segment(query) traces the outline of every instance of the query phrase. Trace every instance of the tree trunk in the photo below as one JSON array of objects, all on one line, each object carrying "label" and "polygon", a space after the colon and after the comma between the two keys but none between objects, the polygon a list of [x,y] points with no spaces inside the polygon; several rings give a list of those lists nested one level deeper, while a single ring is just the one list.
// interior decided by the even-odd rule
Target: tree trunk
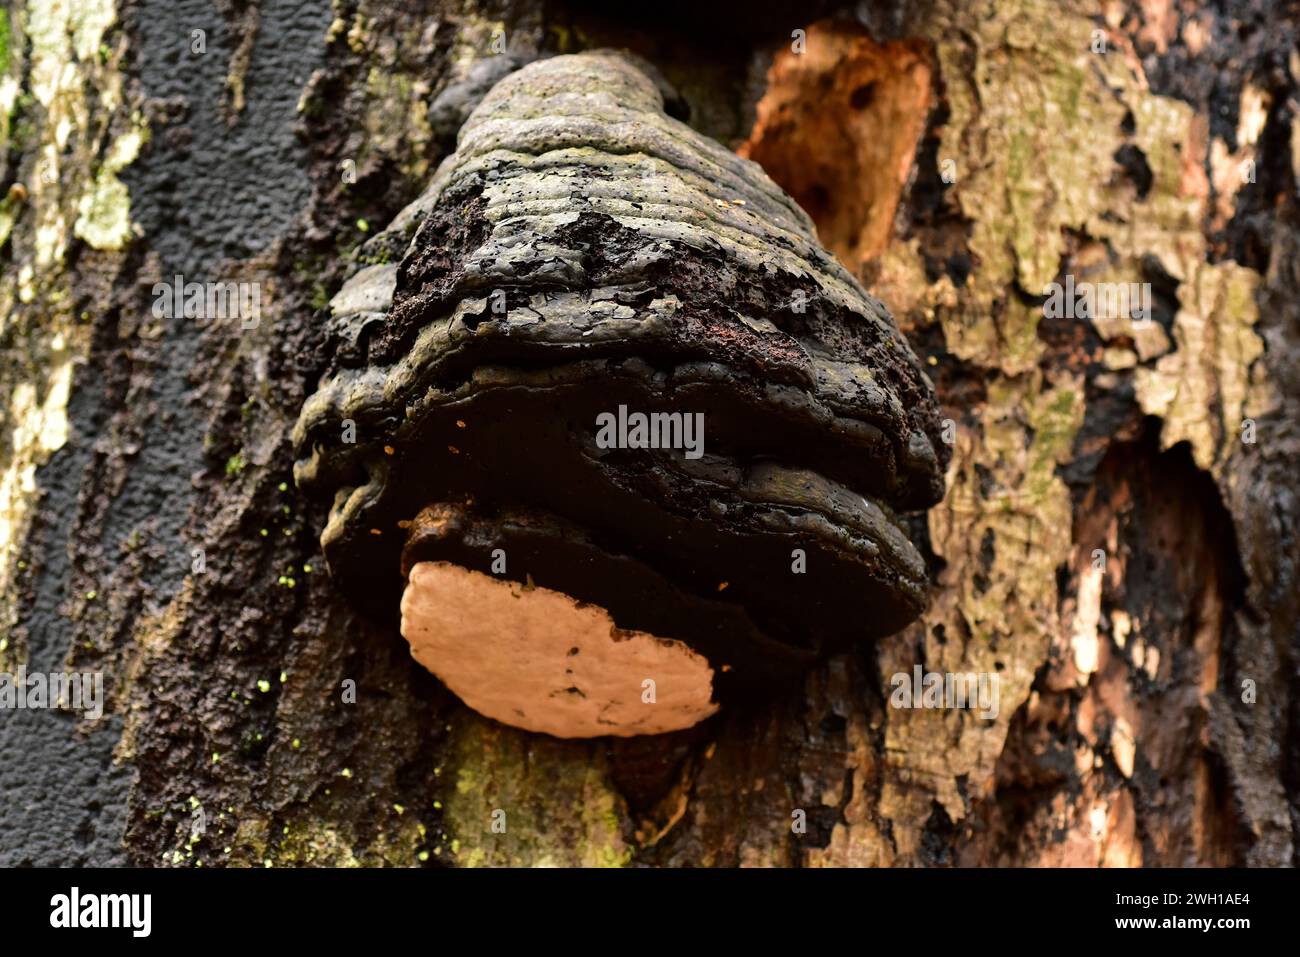
[{"label": "tree trunk", "polygon": [[[1285,2],[1188,2],[659,3],[642,15],[592,0],[296,0],[17,0],[0,20],[0,314],[3,447],[0,451],[0,672],[104,674],[105,716],[31,708],[0,713],[0,864],[304,865],[1284,865],[1296,863],[1300,805],[1300,583],[1297,578],[1300,249],[1297,10]],[[891,310],[936,383],[954,450],[943,503],[911,523],[932,570],[930,609],[911,628],[816,667],[797,694],[723,711],[695,729],[660,737],[565,742],[479,718],[415,663],[397,630],[359,616],[327,576],[317,540],[328,508],[295,490],[290,430],[322,371],[327,302],[358,264],[353,253],[423,189],[489,77],[544,54],[627,47],[656,65],[680,94],[692,126],[757,161],[815,217],[821,239]],[[258,322],[159,316],[155,283],[253,282],[261,294]],[[927,672],[996,675],[997,713],[894,706],[894,675]],[[1053,306],[1050,284],[1147,284],[1152,321],[1082,316]]]}]

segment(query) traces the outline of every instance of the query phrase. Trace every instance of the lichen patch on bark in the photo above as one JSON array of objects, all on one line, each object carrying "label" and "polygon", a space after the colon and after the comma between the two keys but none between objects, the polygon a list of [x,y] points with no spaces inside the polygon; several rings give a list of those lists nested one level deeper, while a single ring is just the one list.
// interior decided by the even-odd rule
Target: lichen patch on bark
[{"label": "lichen patch on bark", "polygon": [[[80,186],[111,202],[92,204],[95,222],[101,224],[117,246],[126,225],[117,213],[126,207],[125,188],[106,179],[133,159],[140,130],[125,133],[102,165],[99,158],[114,129],[130,126],[122,102],[121,51],[104,45],[103,37],[116,18],[114,3],[103,1],[79,5],[32,2],[24,9],[4,10],[6,62],[0,84],[4,155],[18,155],[19,166],[4,170],[22,189],[5,198],[0,220],[13,260],[0,287],[0,334],[15,341],[0,363],[0,393],[8,397],[0,422],[10,439],[0,450],[0,617],[7,631],[16,618],[13,580],[37,491],[36,470],[65,443],[70,430],[67,415],[74,369],[89,349],[90,328],[72,310],[71,278],[63,269],[65,253],[79,232]],[[12,123],[18,89],[28,89],[23,124]],[[90,189],[102,177],[103,190]]]}]

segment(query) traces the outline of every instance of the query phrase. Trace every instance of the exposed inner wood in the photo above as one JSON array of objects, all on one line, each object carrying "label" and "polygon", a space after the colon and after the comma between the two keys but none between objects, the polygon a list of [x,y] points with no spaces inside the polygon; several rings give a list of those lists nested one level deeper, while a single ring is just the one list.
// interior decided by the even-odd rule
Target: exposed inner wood
[{"label": "exposed inner wood", "polygon": [[910,172],[931,99],[931,70],[924,45],[912,39],[880,44],[866,34],[837,24],[819,23],[809,28],[806,50],[781,49],[768,72],[766,92],[757,105],[757,124],[738,152],[756,161],[807,210],[815,221],[820,239],[850,268],[882,253],[891,235],[899,201]]}]

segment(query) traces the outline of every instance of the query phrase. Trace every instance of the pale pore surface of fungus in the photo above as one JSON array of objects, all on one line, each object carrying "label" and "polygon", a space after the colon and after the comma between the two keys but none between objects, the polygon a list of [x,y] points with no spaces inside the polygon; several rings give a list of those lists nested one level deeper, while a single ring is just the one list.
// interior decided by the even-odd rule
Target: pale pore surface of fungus
[{"label": "pale pore surface of fungus", "polygon": [[503,580],[446,562],[421,562],[412,567],[401,603],[401,629],[415,658],[474,710],[507,724],[563,738],[657,734],[688,728],[716,712],[718,706],[711,701],[713,672],[706,659],[682,643],[643,632],[619,630],[605,609],[581,603],[562,592]]}]

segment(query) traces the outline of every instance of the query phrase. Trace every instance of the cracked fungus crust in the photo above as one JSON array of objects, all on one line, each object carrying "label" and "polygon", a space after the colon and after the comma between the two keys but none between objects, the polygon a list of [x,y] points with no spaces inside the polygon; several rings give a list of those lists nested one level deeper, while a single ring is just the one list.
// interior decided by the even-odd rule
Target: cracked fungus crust
[{"label": "cracked fungus crust", "polygon": [[656,734],[687,728],[714,714],[718,706],[711,701],[713,672],[705,658],[681,643],[642,632],[618,630],[607,611],[548,588],[523,586],[444,562],[420,562],[412,568],[401,602],[402,630],[415,658],[477,712],[510,725],[563,738]]},{"label": "cracked fungus crust", "polygon": [[[461,128],[457,150],[444,161],[424,194],[362,249],[366,263],[331,301],[329,366],[294,429],[296,481],[334,502],[321,542],[333,577],[361,606],[391,616],[405,583],[400,568],[440,561],[487,576],[476,594],[486,602],[529,578],[553,595],[607,611],[605,630],[672,637],[680,659],[712,669],[716,699],[791,681],[818,656],[902,629],[924,609],[929,581],[901,514],[939,501],[948,455],[932,385],[889,314],[817,240],[812,221],[758,166],[666,115],[656,83],[620,54],[595,52],[535,62],[498,82]],[[620,409],[701,417],[703,449],[609,447],[597,441],[596,422]],[[442,657],[421,658],[460,694],[484,699],[504,668],[520,688],[519,656],[465,657],[465,643],[447,633]],[[610,711],[592,733],[630,734],[666,730],[636,707],[644,674],[635,674],[626,713],[618,696],[593,683]],[[699,720],[711,701],[708,685],[676,720]],[[489,714],[530,728],[502,698]],[[459,627],[472,628],[485,648],[496,641],[467,613]],[[447,672],[458,648],[460,673]]]}]

